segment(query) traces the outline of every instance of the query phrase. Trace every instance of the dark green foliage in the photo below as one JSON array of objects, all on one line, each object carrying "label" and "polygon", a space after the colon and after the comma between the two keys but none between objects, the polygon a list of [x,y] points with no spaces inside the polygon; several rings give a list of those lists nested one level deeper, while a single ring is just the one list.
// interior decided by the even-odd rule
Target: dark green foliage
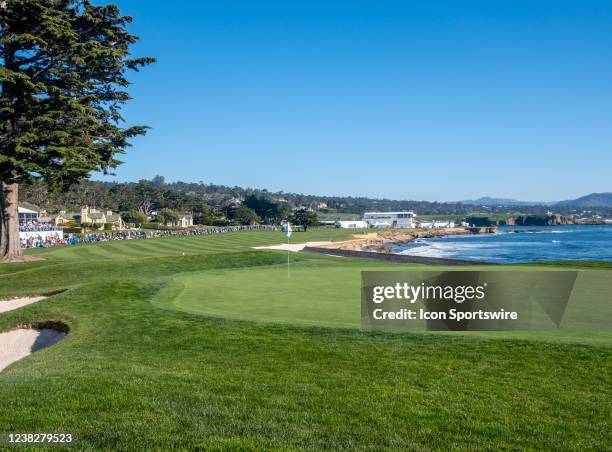
[{"label": "dark green foliage", "polygon": [[198,210],[191,210],[193,216],[194,224],[205,225],[210,225],[214,224],[215,220],[220,217],[220,213],[214,208],[210,206],[203,206]]},{"label": "dark green foliage", "polygon": [[166,225],[155,222],[149,222],[151,223],[146,223],[140,224],[141,229],[154,230],[174,230],[177,228],[170,226],[166,226]]},{"label": "dark green foliage", "polygon": [[297,225],[303,226],[305,230],[309,227],[318,225],[319,221],[315,212],[304,209],[300,209],[295,211],[291,217],[291,222]]},{"label": "dark green foliage", "polygon": [[144,214],[140,212],[136,211],[131,211],[121,215],[124,222],[140,225],[148,222],[147,216]]},{"label": "dark green foliage", "polygon": [[213,221],[211,224],[213,226],[222,227],[227,226],[231,223],[228,220],[220,218],[214,220]]},{"label": "dark green foliage", "polygon": [[488,226],[497,225],[497,221],[493,220],[488,217],[472,216],[465,218],[465,221],[470,224],[468,225],[480,227],[483,226]]},{"label": "dark green foliage", "polygon": [[287,217],[289,213],[287,206],[284,204],[272,201],[263,197],[258,197],[255,195],[248,195],[244,201],[244,205],[256,212],[263,222],[268,223],[279,223]]},{"label": "dark green foliage", "polygon": [[176,212],[172,210],[168,209],[162,209],[157,215],[157,219],[158,223],[166,225],[171,225],[179,219],[179,214]]},{"label": "dark green foliage", "polygon": [[19,184],[36,179],[44,180],[51,187],[64,189],[88,176],[94,171],[109,172],[120,163],[116,156],[125,152],[131,138],[145,133],[145,126],[122,126],[121,106],[131,99],[126,90],[129,84],[124,74],[153,62],[153,58],[130,58],[130,46],[138,40],[125,29],[132,19],[121,15],[116,5],[96,6],[86,0],[9,0],[0,2],[0,260],[15,260],[22,257],[17,233],[17,200]]},{"label": "dark green foliage", "polygon": [[[248,200],[247,207],[254,208],[262,199],[269,203],[278,204],[282,210],[301,207],[309,207],[324,215],[328,219],[345,218],[344,214],[348,213],[351,219],[359,218],[364,211],[373,211],[414,210],[420,216],[432,219],[451,218],[457,221],[469,216],[487,216],[496,221],[512,216],[531,214],[545,215],[549,208],[564,215],[573,213],[572,207],[554,208],[543,206],[497,206],[485,208],[452,203],[434,203],[422,201],[395,201],[364,198],[313,196],[280,192],[272,193],[265,190],[196,183],[174,182],[161,185],[161,178],[155,183],[148,181],[141,181],[137,183],[117,183],[93,181],[88,180],[73,186],[65,193],[49,193],[45,185],[40,183],[24,184],[20,189],[21,199],[54,211],[60,208],[77,207],[83,204],[93,204],[105,206],[121,212],[136,210],[146,213],[163,208],[192,212],[196,223],[211,224],[215,219],[219,219],[241,200]],[[592,210],[605,216],[612,213],[612,208],[600,208]],[[326,203],[329,208],[318,208],[322,203]],[[260,217],[264,210],[256,211]]]},{"label": "dark green foliage", "polygon": [[515,224],[518,226],[545,226],[561,224],[565,223],[568,220],[556,215],[528,215],[526,216],[517,216],[515,219]]},{"label": "dark green foliage", "polygon": [[256,212],[248,207],[239,205],[229,209],[229,213],[228,217],[236,224],[243,225],[253,225],[259,223],[260,219]]},{"label": "dark green foliage", "polygon": [[145,133],[145,126],[121,127],[120,107],[131,98],[125,89],[129,84],[124,74],[129,69],[135,70],[154,61],[150,58],[130,58],[130,46],[138,40],[125,29],[132,19],[122,15],[115,5],[95,6],[86,0],[78,1],[21,0],[3,2],[4,6],[0,9],[0,49],[3,64],[0,68],[0,80],[2,87],[0,98],[0,180],[12,183],[40,177],[55,185],[64,186],[78,181],[95,171],[109,171],[120,163],[115,156],[125,151],[129,138]]}]

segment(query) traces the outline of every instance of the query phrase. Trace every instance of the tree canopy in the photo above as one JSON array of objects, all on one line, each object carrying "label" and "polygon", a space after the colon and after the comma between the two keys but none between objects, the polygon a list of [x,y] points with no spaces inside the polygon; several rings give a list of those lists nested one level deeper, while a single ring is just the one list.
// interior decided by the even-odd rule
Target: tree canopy
[{"label": "tree canopy", "polygon": [[121,15],[116,5],[95,6],[87,0],[21,0],[4,2],[0,12],[0,51],[2,55],[0,109],[0,177],[5,182],[19,182],[32,177],[41,177],[48,181],[63,185],[75,182],[89,175],[91,171],[108,171],[120,163],[115,156],[124,152],[129,145],[128,138],[145,133],[145,126],[121,127],[120,106],[131,98],[125,88],[129,85],[124,73],[152,62],[152,58],[130,58],[130,46],[138,40],[125,29],[132,19]]},{"label": "tree canopy", "polygon": [[305,230],[309,227],[318,225],[319,221],[316,213],[312,211],[305,209],[299,209],[294,212],[291,218],[292,223],[298,225],[303,226]]},{"label": "tree canopy", "polygon": [[229,218],[234,222],[240,225],[252,225],[256,224],[260,222],[260,218],[254,210],[244,206],[240,205],[235,206],[229,210]]},{"label": "tree canopy", "polygon": [[171,226],[178,221],[180,217],[178,213],[172,210],[168,209],[162,209],[157,215],[157,219],[158,223],[166,225]]},{"label": "tree canopy", "polygon": [[20,0],[0,2],[0,181],[2,185],[0,192],[0,226],[3,246],[9,241],[7,217],[12,219],[17,208],[12,200],[17,189],[16,184],[33,179],[41,179],[56,187],[64,188],[89,176],[92,171],[109,172],[120,163],[116,156],[125,152],[131,138],[145,133],[146,127],[138,125],[124,127],[121,106],[129,100],[127,70],[137,70],[155,60],[149,57],[131,58],[130,48],[138,39],[125,28],[133,19],[122,15],[116,5],[97,6],[86,0]]},{"label": "tree canopy", "polygon": [[280,221],[287,217],[288,211],[287,205],[282,203],[276,202],[253,194],[246,197],[243,205],[256,212],[263,222],[270,224],[280,223]]}]

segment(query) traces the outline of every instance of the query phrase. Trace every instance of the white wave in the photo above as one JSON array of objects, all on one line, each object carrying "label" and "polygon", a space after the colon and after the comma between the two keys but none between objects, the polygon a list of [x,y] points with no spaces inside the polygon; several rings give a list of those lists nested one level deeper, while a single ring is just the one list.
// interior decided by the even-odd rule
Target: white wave
[{"label": "white wave", "polygon": [[419,246],[411,247],[398,252],[398,254],[419,256],[436,257],[447,257],[466,252],[471,252],[486,248],[494,248],[499,245],[493,244],[472,243],[474,244],[451,242],[441,242],[419,242]]}]

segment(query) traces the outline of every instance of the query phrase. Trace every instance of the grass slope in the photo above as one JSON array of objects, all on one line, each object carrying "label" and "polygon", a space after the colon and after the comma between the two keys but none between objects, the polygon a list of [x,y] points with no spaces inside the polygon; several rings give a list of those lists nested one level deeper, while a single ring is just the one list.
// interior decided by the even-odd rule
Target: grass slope
[{"label": "grass slope", "polygon": [[[162,308],[160,299],[185,275],[215,275],[235,269],[258,276],[281,269],[287,255],[276,252],[248,250],[251,245],[280,242],[277,234],[247,232],[220,236],[109,243],[45,250],[46,261],[0,267],[0,296],[68,289],[42,302],[0,315],[0,332],[21,324],[53,320],[66,322],[72,330],[64,341],[10,366],[0,377],[0,431],[74,431],[79,449],[247,449],[260,448],[353,449],[497,449],[602,450],[612,446],[609,423],[612,388],[612,349],[603,346],[433,335],[361,333],[357,329],[313,327],[222,319]],[[300,268],[324,268],[327,274],[348,275],[362,267],[378,266],[369,261],[294,255],[297,281]],[[329,232],[313,231],[311,241]]]}]

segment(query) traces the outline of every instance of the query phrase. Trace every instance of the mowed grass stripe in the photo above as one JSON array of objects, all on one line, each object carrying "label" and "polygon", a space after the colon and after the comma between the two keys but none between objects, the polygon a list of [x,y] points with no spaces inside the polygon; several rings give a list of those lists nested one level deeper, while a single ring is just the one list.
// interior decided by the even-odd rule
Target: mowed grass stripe
[{"label": "mowed grass stripe", "polygon": [[143,256],[149,256],[153,253],[156,255],[164,255],[165,253],[163,252],[162,243],[152,244],[146,243],[146,240],[137,240],[133,241],[128,241],[125,246],[131,252],[139,253],[136,255]]},{"label": "mowed grass stripe", "polygon": [[75,258],[81,259],[86,258],[95,258],[99,257],[100,253],[99,247],[91,247],[83,246],[81,247],[76,247],[71,251]]},{"label": "mowed grass stripe", "polygon": [[228,248],[227,244],[221,243],[204,242],[202,243],[193,243],[192,246],[204,252],[210,252],[215,253],[224,252],[228,252]]},{"label": "mowed grass stripe", "polygon": [[186,247],[179,244],[175,245],[171,245],[165,244],[163,239],[149,239],[145,240],[123,241],[115,241],[103,242],[98,244],[84,245],[82,246],[91,246],[100,252],[101,257],[109,258],[128,257],[147,257],[162,256],[170,254],[179,254]]},{"label": "mowed grass stripe", "polygon": [[210,253],[227,252],[229,248],[227,244],[217,242],[216,240],[203,240],[196,238],[186,238],[180,242],[174,239],[160,240],[158,244],[163,244],[167,249],[171,249],[178,253],[184,252],[191,254],[201,254]]},{"label": "mowed grass stripe", "polygon": [[151,249],[144,252],[141,250],[133,249],[128,241],[121,243],[108,241],[100,244],[99,249],[104,251],[112,257],[116,255],[120,255],[130,257],[141,257],[150,256],[153,250]]},{"label": "mowed grass stripe", "polygon": [[194,237],[186,238],[181,244],[181,250],[187,250],[196,249],[205,252],[234,252],[249,248],[249,243],[252,241],[248,238],[244,239],[234,238],[226,238],[210,236],[205,236],[203,237]]},{"label": "mowed grass stripe", "polygon": [[200,243],[193,241],[183,241],[179,243],[174,241],[172,242],[164,242],[164,244],[168,249],[172,249],[178,253],[183,252],[192,254],[194,253],[198,254],[205,253],[209,252],[211,248],[210,244],[206,244]]},{"label": "mowed grass stripe", "polygon": [[63,247],[56,252],[52,253],[51,257],[68,260],[81,260],[88,257],[95,259],[106,259],[113,254],[104,251],[100,246],[85,244],[79,244],[81,245]]},{"label": "mowed grass stripe", "polygon": [[68,245],[57,250],[53,250],[49,253],[54,257],[59,257],[73,259],[82,259],[86,255],[91,256],[95,259],[106,258],[113,255],[113,253],[109,252],[102,247],[101,244],[81,244],[77,245]]},{"label": "mowed grass stripe", "polygon": [[[157,257],[176,254],[198,254],[246,251],[255,246],[272,245],[285,243],[286,239],[283,233],[279,231],[242,231],[227,233],[177,237],[165,237],[140,240],[113,241],[54,247],[48,249],[27,251],[29,253],[61,260],[76,260],[83,259],[86,255],[100,259],[114,259],[126,257]],[[291,239],[292,243],[302,243],[308,241],[318,241],[330,239],[339,240],[349,238],[357,231],[320,228],[294,234]],[[80,251],[87,248],[88,252]]]},{"label": "mowed grass stripe", "polygon": [[167,241],[161,239],[157,240],[155,244],[148,244],[150,250],[153,245],[155,248],[151,250],[154,251],[156,255],[173,255],[180,254],[188,251],[190,247],[186,246],[177,246],[177,244],[168,243]]}]

